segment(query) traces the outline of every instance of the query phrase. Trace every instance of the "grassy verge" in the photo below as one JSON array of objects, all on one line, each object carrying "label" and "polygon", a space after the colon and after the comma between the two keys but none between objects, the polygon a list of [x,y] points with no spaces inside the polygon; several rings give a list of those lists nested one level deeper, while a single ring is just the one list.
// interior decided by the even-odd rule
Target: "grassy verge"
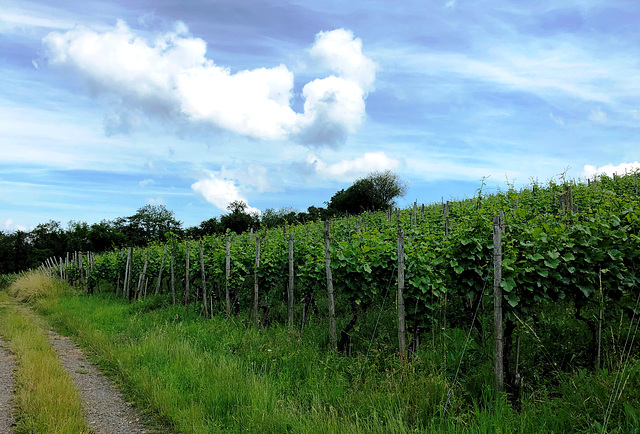
[{"label": "grassy verge", "polygon": [[86,428],[80,398],[72,379],[64,370],[43,329],[42,321],[26,308],[18,305],[4,292],[0,292],[0,332],[8,342],[17,359],[15,407],[17,411],[16,423],[14,433],[75,433],[89,432]]},{"label": "grassy verge", "polygon": [[[393,349],[375,344],[368,357],[361,355],[346,357],[326,351],[326,325],[320,322],[309,323],[303,337],[285,327],[275,326],[260,330],[246,326],[235,318],[230,321],[220,317],[205,321],[192,307],[167,306],[161,297],[130,304],[107,295],[80,296],[65,292],[61,296],[37,298],[33,305],[61,332],[74,337],[113,378],[120,382],[130,398],[178,432],[191,433],[222,432],[306,433],[425,432],[460,433],[603,432],[600,424],[614,380],[614,373],[603,370],[589,375],[583,371],[554,373],[523,392],[521,408],[514,407],[492,396],[491,339],[483,347],[471,342],[462,366],[463,376],[451,387],[466,332],[449,328],[439,339],[436,335],[406,364],[399,363]],[[626,380],[626,389],[609,426],[608,433],[640,432],[640,365],[634,363]],[[449,390],[452,394],[444,411]]]},{"label": "grassy verge", "polygon": [[[560,401],[547,397],[540,403],[537,395],[523,404],[524,410],[519,413],[500,400],[496,401],[488,394],[481,400],[465,400],[463,388],[455,387],[445,415],[443,409],[451,379],[441,375],[427,353],[422,353],[405,365],[375,349],[367,360],[362,356],[346,357],[319,350],[326,331],[311,325],[302,339],[284,327],[256,330],[222,318],[204,321],[195,313],[181,306],[157,308],[153,300],[131,305],[108,297],[87,297],[63,296],[55,303],[45,300],[38,303],[39,309],[55,325],[92,350],[98,361],[127,388],[133,399],[162,417],[179,432],[314,432],[401,432],[570,432],[589,423],[585,417],[577,415],[581,410],[579,403],[567,403],[574,408],[568,411]],[[491,365],[477,375],[484,381],[491,383]],[[573,401],[585,398],[581,392]]]}]

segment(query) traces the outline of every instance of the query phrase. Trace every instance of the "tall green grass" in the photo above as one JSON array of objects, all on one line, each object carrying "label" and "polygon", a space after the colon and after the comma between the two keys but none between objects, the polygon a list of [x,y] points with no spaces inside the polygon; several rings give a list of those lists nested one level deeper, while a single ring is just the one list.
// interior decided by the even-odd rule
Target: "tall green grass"
[{"label": "tall green grass", "polygon": [[[564,375],[560,387],[553,390],[526,390],[521,412],[491,394],[491,362],[475,366],[480,371],[466,375],[453,387],[446,413],[442,412],[455,373],[443,370],[438,348],[426,348],[403,365],[391,351],[376,347],[366,359],[364,355],[348,357],[334,354],[324,349],[326,331],[323,324],[310,324],[303,337],[285,327],[276,327],[260,330],[223,318],[204,320],[194,311],[181,306],[160,307],[159,299],[131,304],[106,296],[92,297],[63,296],[56,304],[44,299],[36,304],[52,323],[91,349],[97,361],[123,384],[132,398],[180,432],[367,432],[458,432],[471,433],[494,432],[589,432],[597,429],[601,405],[613,378],[591,376],[577,383],[579,373]],[[629,415],[620,414],[610,432],[631,432],[638,427],[629,410],[625,410]],[[456,341],[449,344],[449,350],[462,348],[463,332]]]},{"label": "tall green grass", "polygon": [[[205,321],[194,307],[165,305],[164,298],[152,298],[131,304],[108,295],[91,296],[75,295],[61,283],[49,282],[40,288],[53,288],[22,299],[28,300],[60,331],[70,335],[85,348],[110,376],[121,384],[129,398],[151,413],[169,429],[185,433],[228,432],[303,433],[427,432],[460,433],[602,432],[601,423],[615,374],[604,369],[591,374],[585,370],[551,370],[546,378],[528,378],[536,359],[521,361],[525,382],[521,404],[516,407],[492,392],[491,340],[472,340],[464,356],[460,376],[454,377],[466,336],[466,331],[448,328],[433,334],[407,362],[400,363],[394,349],[384,340],[378,341],[367,355],[344,356],[327,351],[327,330],[322,319],[309,322],[303,337],[283,325],[258,330],[238,320],[219,317]],[[640,365],[632,361],[624,392],[607,431],[619,433],[638,432],[640,424]],[[566,317],[558,316],[556,327],[579,336],[579,332]],[[536,357],[533,341],[523,335],[523,357]],[[553,336],[541,336],[545,343]]]}]

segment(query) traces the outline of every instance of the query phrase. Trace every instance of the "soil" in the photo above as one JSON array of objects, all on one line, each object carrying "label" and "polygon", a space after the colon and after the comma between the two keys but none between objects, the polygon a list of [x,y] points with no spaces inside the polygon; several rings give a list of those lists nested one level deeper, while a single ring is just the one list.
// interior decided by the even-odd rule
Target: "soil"
[{"label": "soil", "polygon": [[68,337],[64,337],[52,331],[49,331],[50,340],[61,361],[64,368],[71,375],[80,394],[85,409],[87,425],[97,433],[106,434],[130,434],[158,432],[144,425],[145,418],[122,398],[122,394],[116,389],[113,383],[109,380],[92,364],[88,361],[82,350],[75,345]]},{"label": "soil", "polygon": [[11,433],[12,431],[11,427],[13,423],[13,418],[12,414],[13,408],[11,400],[14,391],[15,381],[14,377],[15,363],[14,355],[8,350],[8,346],[4,341],[0,340],[0,434]]}]

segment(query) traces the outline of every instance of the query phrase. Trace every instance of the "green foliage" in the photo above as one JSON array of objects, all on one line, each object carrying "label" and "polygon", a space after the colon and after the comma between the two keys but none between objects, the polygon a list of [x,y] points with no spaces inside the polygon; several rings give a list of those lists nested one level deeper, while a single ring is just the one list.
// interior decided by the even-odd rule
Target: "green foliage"
[{"label": "green foliage", "polygon": [[229,230],[238,234],[248,231],[252,227],[257,227],[258,216],[250,213],[246,212],[247,204],[241,201],[234,201],[228,205],[227,209],[230,213],[222,216],[220,220],[223,227],[227,230]]},{"label": "green foliage", "polygon": [[345,190],[341,190],[333,195],[328,205],[328,210],[333,213],[340,214],[348,213],[351,214],[357,214],[367,211],[374,211],[384,209],[392,205],[395,198],[404,196],[406,189],[406,183],[400,179],[398,175],[388,170],[384,172],[372,172],[366,177],[355,181],[352,186]]}]

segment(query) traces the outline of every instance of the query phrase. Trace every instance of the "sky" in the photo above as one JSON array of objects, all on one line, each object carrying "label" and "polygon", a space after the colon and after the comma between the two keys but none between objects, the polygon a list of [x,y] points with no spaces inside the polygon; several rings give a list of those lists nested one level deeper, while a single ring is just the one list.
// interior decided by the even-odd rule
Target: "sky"
[{"label": "sky", "polygon": [[534,2],[498,0],[343,1],[333,0],[209,0],[25,1],[3,0],[0,6],[0,231],[28,230],[48,220],[97,222],[130,215],[147,204],[167,206],[187,228],[224,213],[229,202],[243,200],[253,212],[290,207],[304,212],[309,206],[325,206],[333,194],[373,171],[391,170],[408,183],[407,193],[397,204],[430,203],[474,196],[484,183],[488,192],[566,177],[581,179],[600,173],[620,173],[640,167],[640,3],[635,0],[541,0]]}]

